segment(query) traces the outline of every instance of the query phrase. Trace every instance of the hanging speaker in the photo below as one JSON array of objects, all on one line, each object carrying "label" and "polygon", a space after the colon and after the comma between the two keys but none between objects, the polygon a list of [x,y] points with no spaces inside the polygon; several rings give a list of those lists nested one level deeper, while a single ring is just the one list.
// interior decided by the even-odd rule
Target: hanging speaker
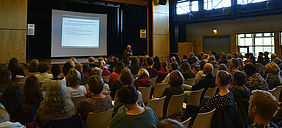
[{"label": "hanging speaker", "polygon": [[166,5],[167,1],[168,0],[155,0],[155,3],[161,5]]}]

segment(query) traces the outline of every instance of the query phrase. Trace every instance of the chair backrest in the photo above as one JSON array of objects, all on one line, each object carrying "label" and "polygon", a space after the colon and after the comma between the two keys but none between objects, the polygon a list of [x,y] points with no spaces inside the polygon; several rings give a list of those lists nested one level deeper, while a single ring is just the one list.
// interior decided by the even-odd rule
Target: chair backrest
[{"label": "chair backrest", "polygon": [[168,84],[166,83],[156,83],[156,85],[154,89],[153,96],[154,97],[159,98],[160,96],[161,98],[165,90],[168,86]]},{"label": "chair backrest", "polygon": [[147,106],[149,106],[155,113],[159,119],[162,119],[163,117],[163,109],[166,96],[165,98],[165,96],[161,98],[151,99],[149,100]]},{"label": "chair backrest", "polygon": [[189,97],[188,95],[187,101],[187,105],[198,106],[200,105],[201,96],[204,89],[200,89],[202,90],[191,91],[191,95]]},{"label": "chair backrest", "polygon": [[157,78],[158,77],[153,77],[155,78],[149,78],[152,82],[152,87],[154,88],[156,84]]},{"label": "chair backrest", "polygon": [[166,115],[166,117],[170,117],[178,115],[182,113],[182,108],[185,97],[185,93],[178,95],[173,95],[170,100],[168,104]]},{"label": "chair backrest", "polygon": [[210,97],[214,96],[218,87],[213,87],[215,88],[208,88],[204,96],[206,97],[206,96]]},{"label": "chair backrest", "polygon": [[211,127],[211,123],[213,115],[216,109],[213,109],[212,111],[205,113],[199,113],[196,118],[193,124],[193,128],[209,128]]},{"label": "chair backrest", "polygon": [[48,121],[45,127],[46,128],[87,128],[87,126],[83,120],[77,115],[75,115],[71,117],[66,119],[54,120]]},{"label": "chair backrest", "polygon": [[182,122],[183,125],[187,127],[188,127],[192,117],[191,117],[186,120]]},{"label": "chair backrest", "polygon": [[87,119],[86,118],[86,123],[89,128],[107,128],[109,124],[112,119],[112,116],[114,108],[112,108],[104,112],[101,112],[97,113],[91,112],[89,113]]},{"label": "chair backrest", "polygon": [[144,103],[147,103],[149,100],[150,99],[152,86],[148,87],[138,87],[138,89],[142,94],[142,99]]},{"label": "chair backrest", "polygon": [[109,83],[110,75],[106,76],[102,76],[102,79],[105,81],[103,82]]},{"label": "chair backrest", "polygon": [[282,88],[282,86],[277,86],[275,89],[271,90],[268,91],[276,98],[277,102],[279,101],[280,95]]},{"label": "chair backrest", "polygon": [[81,100],[85,99],[85,96],[81,96],[83,97],[76,97],[72,98],[73,103],[75,107],[76,108],[77,108],[79,104],[81,101]]},{"label": "chair backrest", "polygon": [[196,82],[195,78],[188,78],[185,83],[185,84],[193,86],[197,83]]}]

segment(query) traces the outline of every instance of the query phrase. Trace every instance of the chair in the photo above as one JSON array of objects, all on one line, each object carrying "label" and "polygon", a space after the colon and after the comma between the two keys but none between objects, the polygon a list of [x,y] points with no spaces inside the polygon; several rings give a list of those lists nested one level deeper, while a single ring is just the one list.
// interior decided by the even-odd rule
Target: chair
[{"label": "chair", "polygon": [[85,96],[81,96],[83,97],[76,97],[72,98],[73,103],[75,107],[76,108],[77,108],[80,102],[84,99],[85,99]]},{"label": "chair", "polygon": [[197,83],[196,82],[195,78],[188,78],[185,83],[186,84],[193,86]]},{"label": "chair", "polygon": [[165,90],[168,86],[168,84],[164,83],[156,83],[156,85],[154,89],[153,96],[153,97],[157,97],[156,98],[162,97],[163,94]]},{"label": "chair", "polygon": [[77,115],[75,115],[69,118],[57,120],[54,120],[48,121],[45,127],[46,128],[87,128],[87,126],[83,120]]},{"label": "chair", "polygon": [[103,82],[109,83],[110,75],[106,76],[102,76],[102,79],[105,81]]},{"label": "chair", "polygon": [[282,86],[278,86],[272,90],[269,90],[269,91],[276,99],[278,103],[280,96],[280,95],[282,88]]},{"label": "chair", "polygon": [[161,98],[151,99],[149,100],[147,106],[151,108],[155,113],[159,119],[162,119],[163,115],[163,109],[166,96],[165,98],[165,96]]},{"label": "chair", "polygon": [[148,87],[138,87],[138,89],[142,94],[142,99],[144,103],[147,103],[149,100],[150,99],[152,86]]},{"label": "chair", "polygon": [[112,108],[104,112],[101,112],[97,113],[91,112],[89,113],[87,119],[86,118],[86,123],[89,128],[107,128],[109,124],[112,119],[112,115],[114,108]]},{"label": "chair", "polygon": [[155,78],[149,78],[152,82],[152,87],[154,88],[156,84],[157,78],[158,77],[153,77]]},{"label": "chair", "polygon": [[191,117],[186,120],[181,123],[186,127],[188,127],[192,117]]},{"label": "chair", "polygon": [[205,97],[210,97],[214,96],[218,87],[213,87],[215,88],[208,88],[204,96]]},{"label": "chair", "polygon": [[167,118],[170,117],[176,116],[181,114],[182,112],[182,110],[183,102],[185,98],[185,93],[178,95],[173,95],[170,100],[168,104],[166,115]]},{"label": "chair", "polygon": [[192,95],[188,96],[187,101],[187,105],[198,106],[200,106],[200,102],[202,93],[204,89],[200,89],[202,90],[191,91],[191,94]]},{"label": "chair", "polygon": [[211,123],[213,115],[216,109],[213,109],[212,111],[205,113],[199,113],[196,118],[194,122],[192,127],[195,128],[209,128],[211,127]]}]

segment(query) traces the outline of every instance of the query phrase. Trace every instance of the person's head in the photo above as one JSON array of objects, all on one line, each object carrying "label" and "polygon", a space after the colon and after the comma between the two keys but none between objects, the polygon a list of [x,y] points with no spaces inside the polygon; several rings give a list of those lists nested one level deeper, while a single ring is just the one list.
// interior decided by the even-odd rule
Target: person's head
[{"label": "person's head", "polygon": [[118,90],[117,94],[119,101],[123,104],[127,105],[131,105],[136,104],[137,100],[138,97],[136,88],[133,86],[128,86],[126,85],[124,86]]},{"label": "person's head", "polygon": [[168,118],[169,119],[164,119],[160,121],[159,122],[157,127],[160,128],[186,128],[186,126],[185,126],[180,122],[179,122],[176,120],[175,120]]},{"label": "person's head", "polygon": [[167,61],[163,61],[161,64],[161,68],[167,70],[167,65],[168,65]]},{"label": "person's head", "polygon": [[183,62],[181,66],[182,71],[185,72],[192,73],[192,70],[190,64],[187,62]]},{"label": "person's head", "polygon": [[223,63],[218,66],[218,70],[228,71],[226,70],[228,70],[226,65]]},{"label": "person's head", "polygon": [[273,62],[269,63],[265,66],[267,72],[269,73],[278,74],[278,73],[280,70],[279,66],[275,63]]},{"label": "person's head", "polygon": [[149,72],[144,68],[140,68],[138,72],[138,77],[145,76],[146,77],[150,77]]},{"label": "person's head", "polygon": [[72,57],[71,59],[75,64],[78,63],[75,57]]},{"label": "person's head", "polygon": [[140,65],[140,66],[144,64],[144,57],[143,56],[139,56],[138,61],[138,62]]},{"label": "person's head", "polygon": [[102,92],[104,85],[103,87],[104,83],[104,82],[100,76],[94,75],[90,77],[88,83],[89,88],[92,93],[96,94],[100,94]]},{"label": "person's head", "polygon": [[116,72],[116,73],[120,74],[120,73],[125,66],[124,65],[121,61],[117,61],[115,65],[114,72]]},{"label": "person's head", "polygon": [[39,72],[42,73],[46,73],[49,69],[49,65],[43,62],[40,62],[38,66]]},{"label": "person's head", "polygon": [[175,62],[176,61],[176,57],[174,56],[172,57],[171,58],[171,62]]},{"label": "person's head", "polygon": [[238,68],[239,67],[239,63],[238,59],[231,59],[230,67],[233,68]]},{"label": "person's head", "polygon": [[199,59],[195,56],[192,56],[191,59],[191,63],[196,63],[198,60]]},{"label": "person's head", "polygon": [[92,76],[97,75],[101,77],[102,75],[102,70],[100,68],[94,67],[96,68],[90,68],[89,72],[89,76]]},{"label": "person's head", "polygon": [[258,70],[255,64],[251,63],[247,63],[244,67],[244,69],[243,69],[247,76],[249,77],[256,73],[258,73]]},{"label": "person's head", "polygon": [[131,65],[137,66],[138,64],[138,59],[135,57],[131,57]]},{"label": "person's head", "polygon": [[8,69],[4,69],[0,71],[0,81],[2,82],[7,81],[5,82],[11,81],[11,75],[12,75],[10,71]]},{"label": "person's head", "polygon": [[200,70],[203,70],[204,65],[208,62],[204,61],[202,61],[198,64],[200,65]]},{"label": "person's head", "polygon": [[53,76],[54,77],[58,77],[60,75],[61,71],[60,66],[57,64],[53,64],[51,68],[51,72]]},{"label": "person's head", "polygon": [[132,85],[134,81],[131,71],[129,68],[124,68],[121,72],[119,77],[119,81],[124,85]]},{"label": "person's head", "polygon": [[68,59],[66,62],[70,63],[72,67],[75,67],[75,63],[72,59]]},{"label": "person's head", "polygon": [[[277,102],[274,96],[270,93],[266,91],[260,90],[256,90],[251,93],[253,94],[251,97],[249,101],[249,118],[253,120],[255,124],[256,123],[263,123],[268,124],[269,120],[270,121],[277,109]],[[257,122],[258,118],[259,119],[264,122]]]},{"label": "person's head", "polygon": [[35,105],[39,105],[42,99],[42,93],[40,89],[40,82],[37,77],[33,76],[31,76],[27,78],[25,82],[24,89],[24,93],[25,103]]},{"label": "person's head", "polygon": [[6,89],[1,97],[0,101],[5,107],[8,113],[10,114],[12,122],[13,121],[15,121],[15,118],[18,114],[23,112],[24,104],[24,98],[23,91],[21,87],[17,85],[11,85],[13,86],[8,86],[8,88]]},{"label": "person's head", "polygon": [[171,65],[171,69],[173,70],[177,70],[178,68],[178,64],[175,60],[175,62],[172,62]]},{"label": "person's head", "polygon": [[247,77],[245,73],[241,71],[237,71],[233,73],[232,78],[232,84],[236,86],[241,86],[245,85],[247,81]]},{"label": "person's head", "polygon": [[71,68],[66,76],[66,78],[67,86],[71,87],[69,86],[74,86],[78,85],[79,82],[81,78],[80,74],[81,76],[80,72],[73,68],[72,69]]},{"label": "person's head", "polygon": [[271,59],[273,59],[277,57],[278,56],[274,53],[271,54]]},{"label": "person's head", "polygon": [[278,65],[280,65],[281,61],[277,56],[274,60],[273,58],[273,62],[277,64]]},{"label": "person's head", "polygon": [[153,61],[156,63],[160,63],[159,57],[157,56],[155,56]]},{"label": "person's head", "polygon": [[95,61],[94,57],[89,57],[88,60],[89,63],[93,63]]},{"label": "person's head", "polygon": [[38,109],[38,112],[46,113],[50,113],[63,114],[67,113],[71,111],[74,111],[74,105],[71,99],[71,97],[70,93],[66,87],[62,85],[62,82],[58,81],[50,81],[44,99],[41,103]]},{"label": "person's head", "polygon": [[239,65],[238,68],[239,70],[243,70],[244,64],[243,60],[241,59],[243,58],[238,58]]},{"label": "person's head", "polygon": [[263,52],[259,52],[259,56],[263,56]]},{"label": "person's head", "polygon": [[232,55],[232,59],[233,58],[237,59],[238,57],[237,53],[233,53]]},{"label": "person's head", "polygon": [[75,69],[82,73],[82,64],[78,63],[75,64]]},{"label": "person's head", "polygon": [[131,45],[127,45],[127,49],[130,50],[131,50]]},{"label": "person's head", "polygon": [[168,83],[170,86],[182,86],[184,83],[184,79],[182,75],[179,71],[175,70],[173,71],[172,71],[169,78]]},{"label": "person's head", "polygon": [[146,65],[148,66],[152,66],[154,62],[153,58],[151,57],[147,57],[146,60]]},{"label": "person's head", "polygon": [[68,71],[73,68],[75,68],[68,62],[66,62],[63,67],[63,71],[64,75],[67,75]]},{"label": "person's head", "polygon": [[89,64],[83,64],[83,73],[85,73],[89,72],[90,68]]},{"label": "person's head", "polygon": [[209,63],[208,63],[206,64],[205,64],[203,68],[203,72],[207,75],[212,74],[213,69],[213,65]]},{"label": "person's head", "polygon": [[30,67],[37,67],[39,63],[39,60],[37,59],[32,59],[30,65]]},{"label": "person's head", "polygon": [[265,51],[264,54],[264,56],[267,56],[268,58],[269,52]]},{"label": "person's head", "polygon": [[127,56],[123,56],[122,59],[122,61],[126,67],[127,66],[131,63],[130,62],[129,57]]},{"label": "person's head", "polygon": [[12,58],[9,60],[8,69],[12,71],[20,68],[18,61],[14,56],[13,58]]},{"label": "person's head", "polygon": [[3,109],[5,108],[0,108],[0,123],[8,121],[10,121],[10,117],[9,113],[5,110]]},{"label": "person's head", "polygon": [[214,56],[210,56],[208,59],[209,62],[211,62],[215,61],[215,57]]},{"label": "person's head", "polygon": [[220,88],[226,88],[230,82],[231,78],[231,75],[226,71],[221,70],[221,72],[220,70],[217,74],[216,81],[216,85]]}]

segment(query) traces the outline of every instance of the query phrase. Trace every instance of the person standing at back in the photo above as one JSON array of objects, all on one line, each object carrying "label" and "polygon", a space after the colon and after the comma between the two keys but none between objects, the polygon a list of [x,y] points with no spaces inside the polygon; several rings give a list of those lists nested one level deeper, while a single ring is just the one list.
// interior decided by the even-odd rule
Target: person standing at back
[{"label": "person standing at back", "polygon": [[133,54],[133,52],[130,45],[127,45],[127,49],[125,51],[124,49],[123,56],[132,56]]}]

